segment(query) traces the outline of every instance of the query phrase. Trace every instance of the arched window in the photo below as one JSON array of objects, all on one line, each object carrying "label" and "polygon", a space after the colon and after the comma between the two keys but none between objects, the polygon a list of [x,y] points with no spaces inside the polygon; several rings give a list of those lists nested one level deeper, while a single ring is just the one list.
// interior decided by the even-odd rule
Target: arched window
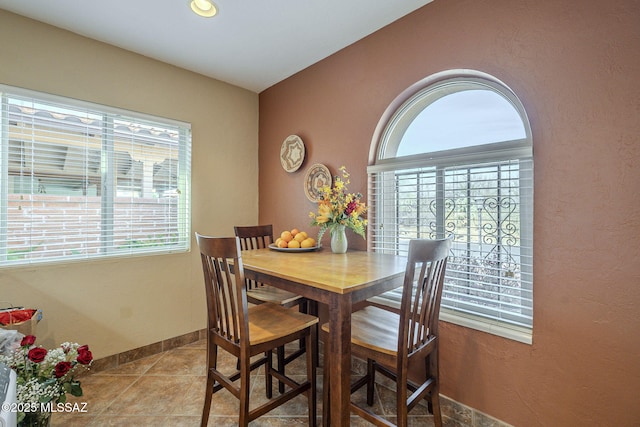
[{"label": "arched window", "polygon": [[370,230],[369,242],[371,250],[406,255],[409,239],[454,236],[454,243],[449,261],[442,303],[441,319],[531,343],[532,315],[532,288],[533,164],[531,131],[525,111],[520,101],[508,87],[494,77],[475,71],[462,70],[440,73],[415,84],[394,101],[381,120],[372,143],[372,157],[369,168]]}]

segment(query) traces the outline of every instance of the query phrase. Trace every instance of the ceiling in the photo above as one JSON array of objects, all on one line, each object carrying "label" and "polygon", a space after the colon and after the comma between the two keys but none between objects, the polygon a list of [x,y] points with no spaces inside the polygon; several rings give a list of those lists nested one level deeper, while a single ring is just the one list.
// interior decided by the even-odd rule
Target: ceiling
[{"label": "ceiling", "polygon": [[191,11],[188,0],[117,0],[95,1],[62,0],[48,1],[0,0],[0,8],[171,64],[251,90],[258,93],[432,1],[428,0],[397,0],[383,1],[359,0],[214,0],[220,11],[214,18],[201,18]]}]

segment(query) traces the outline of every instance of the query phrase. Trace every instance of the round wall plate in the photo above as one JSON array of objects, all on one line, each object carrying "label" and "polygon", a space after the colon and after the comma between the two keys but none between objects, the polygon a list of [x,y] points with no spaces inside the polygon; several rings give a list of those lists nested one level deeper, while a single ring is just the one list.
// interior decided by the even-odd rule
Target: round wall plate
[{"label": "round wall plate", "polygon": [[305,177],[304,188],[305,193],[308,199],[313,202],[318,202],[321,198],[322,193],[321,188],[325,186],[332,186],[332,176],[328,168],[322,164],[315,164],[308,169]]},{"label": "round wall plate", "polygon": [[281,147],[280,158],[281,164],[285,171],[290,172],[288,173],[294,172],[299,169],[303,162],[305,155],[305,147],[301,138],[296,135],[289,135],[284,141]]}]

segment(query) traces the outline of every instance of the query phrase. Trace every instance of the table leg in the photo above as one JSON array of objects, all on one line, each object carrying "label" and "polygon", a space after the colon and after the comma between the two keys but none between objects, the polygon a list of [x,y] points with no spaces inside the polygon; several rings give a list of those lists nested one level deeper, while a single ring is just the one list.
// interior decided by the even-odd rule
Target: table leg
[{"label": "table leg", "polygon": [[330,332],[328,341],[329,345],[328,355],[331,359],[330,380],[330,401],[331,409],[330,414],[331,426],[341,427],[350,425],[350,395],[351,361],[350,343],[351,339],[351,298],[349,294],[333,294],[329,304],[329,320]]}]

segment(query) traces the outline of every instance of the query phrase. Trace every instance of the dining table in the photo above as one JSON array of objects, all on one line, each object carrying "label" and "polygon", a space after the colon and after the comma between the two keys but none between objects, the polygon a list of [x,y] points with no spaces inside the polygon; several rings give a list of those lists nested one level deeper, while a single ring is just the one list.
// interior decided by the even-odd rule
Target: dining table
[{"label": "dining table", "polygon": [[351,314],[354,304],[398,287],[402,285],[406,264],[406,258],[394,255],[369,251],[349,250],[344,254],[335,253],[326,248],[303,251],[288,251],[271,248],[255,249],[243,251],[241,256],[245,277],[295,293],[327,305],[329,329],[328,339],[325,343],[324,357],[331,359],[331,369],[329,373],[330,393],[330,420],[323,420],[324,426],[330,421],[331,426],[350,426],[351,338]]}]

